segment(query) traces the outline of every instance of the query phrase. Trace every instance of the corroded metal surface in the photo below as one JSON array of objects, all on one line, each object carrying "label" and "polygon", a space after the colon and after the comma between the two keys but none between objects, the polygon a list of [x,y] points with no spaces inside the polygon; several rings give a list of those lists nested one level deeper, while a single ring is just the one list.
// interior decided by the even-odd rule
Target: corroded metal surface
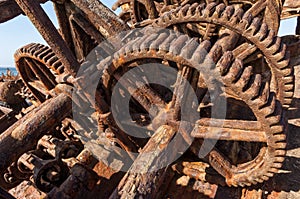
[{"label": "corroded metal surface", "polygon": [[[60,30],[56,29],[39,4],[47,1],[16,0],[12,1],[0,1],[1,23],[24,12],[48,43],[50,47],[39,44],[29,44],[19,49],[15,54],[16,66],[26,87],[20,92],[21,100],[30,100],[36,106],[22,111],[13,125],[0,135],[0,186],[6,190],[24,186],[23,181],[30,181],[47,198],[152,198],[249,198],[281,198],[291,196],[290,188],[299,192],[299,180],[289,174],[289,180],[297,184],[288,189],[283,182],[285,170],[299,174],[297,159],[290,159],[288,155],[299,155],[296,132],[299,125],[297,120],[292,124],[287,123],[289,117],[299,118],[297,97],[299,84],[295,83],[294,70],[299,64],[299,36],[277,37],[280,19],[297,16],[299,8],[298,1],[265,0],[208,0],[204,1],[186,0],[118,0],[112,9],[122,8],[122,13],[118,16],[98,0],[87,0],[53,1]],[[150,83],[148,75],[157,63],[165,69],[155,72],[156,78],[167,79],[167,87]],[[130,118],[116,118],[113,112],[129,105]],[[214,108],[221,112],[220,104],[223,99],[226,103],[226,114],[222,117],[212,114]],[[0,124],[9,121],[5,116],[10,115],[10,110],[0,111]],[[129,104],[120,104],[112,98],[117,94],[119,101],[128,94],[130,98]],[[208,148],[210,143],[214,143],[205,156],[200,156],[202,148]],[[144,129],[130,128],[130,133],[123,128],[124,124],[131,127],[137,125]],[[188,91],[195,91],[195,100],[190,99]],[[168,67],[176,72],[175,78],[169,80],[171,73]],[[77,119],[78,107],[84,117]],[[147,68],[140,69],[143,65],[151,65]],[[299,23],[295,33],[299,33]],[[130,73],[137,69],[140,73]],[[178,152],[182,147],[187,149]]]}]

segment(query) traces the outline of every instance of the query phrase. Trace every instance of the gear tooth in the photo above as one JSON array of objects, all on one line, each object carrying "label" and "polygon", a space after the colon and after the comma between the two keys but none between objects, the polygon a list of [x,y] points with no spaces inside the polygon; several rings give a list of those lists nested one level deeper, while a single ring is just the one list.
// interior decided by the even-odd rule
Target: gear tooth
[{"label": "gear tooth", "polygon": [[256,100],[255,98],[255,101],[260,101],[256,103],[258,103],[262,105],[258,108],[261,109],[261,107],[263,107],[268,103],[270,90],[269,83],[267,82],[263,82],[261,87],[260,89],[259,96]]},{"label": "gear tooth", "polygon": [[215,9],[215,11],[213,15],[214,18],[220,18],[222,13],[223,13],[224,9],[225,11],[226,5],[222,3],[220,4],[218,4]]},{"label": "gear tooth", "polygon": [[49,52],[48,54],[44,56],[43,60],[45,63],[49,62],[47,61],[56,55],[52,52]]},{"label": "gear tooth", "polygon": [[291,92],[284,92],[284,96],[287,98],[289,98],[293,97],[293,94],[295,93]]},{"label": "gear tooth", "polygon": [[280,163],[284,162],[285,158],[283,157],[276,157],[276,160],[273,162]]},{"label": "gear tooth", "polygon": [[288,99],[290,98],[286,98],[284,99],[283,108],[288,109],[290,106],[293,100],[292,98]]},{"label": "gear tooth", "polygon": [[287,49],[286,44],[282,44],[282,46],[281,50],[273,55],[272,57],[275,61],[276,59],[278,63],[279,62],[284,59],[290,59],[288,58],[287,57]]},{"label": "gear tooth", "polygon": [[277,168],[278,169],[282,168],[282,163],[273,163],[272,167],[273,165],[273,168]]},{"label": "gear tooth", "polygon": [[227,6],[224,11],[221,15],[221,19],[224,20],[229,21],[229,19],[233,16],[234,12],[234,7],[232,6]]},{"label": "gear tooth", "polygon": [[245,32],[251,36],[254,36],[258,33],[261,26],[261,20],[258,18],[254,18],[251,23],[249,27],[247,28]]},{"label": "gear tooth", "polygon": [[170,43],[173,41],[176,36],[174,33],[171,33],[164,42],[159,45],[159,51],[164,51],[169,52]]},{"label": "gear tooth", "polygon": [[280,74],[282,74],[282,76],[287,77],[285,76],[290,76],[292,72],[292,69],[288,66],[285,68],[280,70]]},{"label": "gear tooth", "polygon": [[154,33],[156,34],[152,34],[145,39],[140,45],[141,50],[144,51],[148,51],[150,46],[153,40],[154,41],[158,36],[158,34]]},{"label": "gear tooth", "polygon": [[[278,172],[278,169],[277,172],[276,169],[270,168],[270,170],[266,173],[265,174],[267,178],[268,176],[268,179],[266,181],[270,178],[274,176],[275,175],[273,174]],[[274,172],[272,171],[276,171],[276,172]]]},{"label": "gear tooth", "polygon": [[259,74],[255,74],[257,75],[251,76],[253,77],[253,81],[250,81],[250,84],[246,91],[245,89],[244,95],[247,96],[246,98],[254,99],[258,97],[260,88],[261,86],[261,75]]},{"label": "gear tooth", "polygon": [[178,13],[179,16],[186,16],[188,12],[190,7],[192,7],[188,4],[187,4],[182,7],[181,8],[179,12]]},{"label": "gear tooth", "polygon": [[265,39],[267,37],[268,33],[268,28],[267,24],[263,23],[260,28],[257,34],[258,35],[259,41],[261,41]]},{"label": "gear tooth", "polygon": [[234,58],[233,53],[230,51],[225,52],[224,54],[218,62],[217,64],[217,68],[221,69],[220,70],[220,72],[222,76],[226,74],[229,70]]},{"label": "gear tooth", "polygon": [[[266,176],[261,176],[261,178],[265,181],[269,180],[270,177]],[[272,177],[272,176],[271,175],[271,177]]]},{"label": "gear tooth", "polygon": [[268,101],[264,106],[260,107],[259,106],[260,110],[259,111],[268,117],[268,116],[273,114],[275,110],[276,104],[276,98],[273,93],[269,95]]},{"label": "gear tooth", "polygon": [[190,39],[185,45],[182,49],[180,55],[180,57],[185,58],[183,59],[189,60],[194,53],[197,48],[199,45],[199,44],[196,39],[192,38],[194,39]]},{"label": "gear tooth", "polygon": [[263,183],[264,181],[265,180],[259,178],[254,180],[257,181],[259,183]]},{"label": "gear tooth", "polygon": [[166,38],[170,35],[166,32],[162,32],[164,33],[160,34],[156,40],[152,42],[149,48],[152,50],[157,50],[159,49],[159,45],[164,41],[166,40]]},{"label": "gear tooth", "polygon": [[243,9],[239,8],[237,9],[235,9],[235,11],[232,18],[231,18],[229,22],[233,24],[239,23],[241,21],[244,14],[244,13]]},{"label": "gear tooth", "polygon": [[46,50],[41,53],[38,54],[37,57],[42,60],[43,60],[43,58],[47,55],[53,51],[49,48],[49,49]]},{"label": "gear tooth", "polygon": [[286,151],[284,150],[278,150],[281,149],[285,149],[286,147],[286,143],[279,143],[281,144],[277,143],[276,142],[276,147],[278,147],[275,153],[276,156],[280,156],[284,157],[286,155]]},{"label": "gear tooth", "polygon": [[283,79],[286,83],[290,84],[288,83],[293,83],[294,85],[294,76],[286,76],[288,77],[283,77]]},{"label": "gear tooth", "polygon": [[51,65],[55,63],[58,59],[56,56],[53,56],[47,61],[49,65]]},{"label": "gear tooth", "polygon": [[[271,126],[271,129],[274,134],[276,133],[280,133],[284,132],[284,127],[281,125],[274,125],[276,126]],[[274,119],[275,121],[275,122],[279,120],[280,120],[280,116],[278,119],[278,116],[274,116],[269,119]],[[274,137],[273,139],[275,139]],[[277,141],[276,139],[275,141]]]},{"label": "gear tooth", "polygon": [[[287,91],[295,90],[294,89],[294,84],[285,84],[284,86],[284,90]],[[291,93],[293,93],[292,91]]]},{"label": "gear tooth", "polygon": [[[195,53],[193,54],[191,59],[193,63],[194,64],[196,65],[202,63],[205,59],[208,53],[208,49],[210,48],[211,44],[209,41],[203,41],[205,42],[201,42],[197,49],[193,52]],[[200,68],[196,68],[200,70],[202,69]]]},{"label": "gear tooth", "polygon": [[176,56],[179,55],[180,55],[182,49],[185,45],[189,38],[187,35],[181,35],[175,40],[174,40],[170,46],[169,50],[172,54]]},{"label": "gear tooth", "polygon": [[206,4],[204,3],[200,4],[199,5],[196,9],[195,12],[195,16],[198,17],[202,17],[202,13],[205,8],[206,8]]},{"label": "gear tooth", "polygon": [[213,63],[217,63],[218,61],[221,57],[223,53],[222,50],[222,46],[217,44],[216,43],[208,53],[208,57],[210,58],[210,62],[212,61]]},{"label": "gear tooth", "polygon": [[53,68],[55,68],[56,71],[62,64],[59,59],[52,64]]},{"label": "gear tooth", "polygon": [[239,26],[242,27],[240,28],[244,30],[248,29],[251,24],[253,19],[251,15],[252,14],[246,13],[245,13],[243,17],[242,18],[242,19],[239,24]]},{"label": "gear tooth", "polygon": [[275,41],[274,45],[273,45],[270,47],[269,48],[270,51],[274,53],[271,54],[274,55],[279,52],[282,47],[283,44],[281,38],[279,37],[275,37]]},{"label": "gear tooth", "polygon": [[267,48],[270,46],[271,46],[272,42],[273,44],[276,36],[276,34],[273,30],[269,30],[268,36],[263,40],[261,41],[263,45]]},{"label": "gear tooth", "polygon": [[[276,143],[276,148],[279,149],[286,149],[286,142],[280,142]],[[275,154],[277,155],[275,156],[285,156],[286,152],[285,150],[276,150]]]},{"label": "gear tooth", "polygon": [[241,60],[236,59],[233,63],[229,69],[229,71],[223,78],[224,83],[225,81],[225,85],[229,83],[230,84],[231,84],[237,80],[238,80],[241,75],[243,71],[243,64]]},{"label": "gear tooth", "polygon": [[253,68],[252,66],[247,66],[249,67],[245,67],[243,72],[239,79],[238,80],[235,84],[234,86],[240,90],[236,92],[242,92],[247,85],[250,80],[251,76],[251,75]]},{"label": "gear tooth", "polygon": [[204,9],[202,13],[203,17],[211,17],[215,11],[216,3],[213,2],[213,3],[208,4],[205,9]]},{"label": "gear tooth", "polygon": [[35,51],[31,53],[36,57],[40,56],[38,55],[49,49],[47,46],[40,46],[35,50],[33,50]]},{"label": "gear tooth", "polygon": [[127,45],[124,49],[125,54],[129,54],[133,52],[133,48],[132,45]]},{"label": "gear tooth", "polygon": [[195,15],[195,12],[198,5],[198,3],[194,3],[190,6],[189,7],[187,14],[187,15],[191,16]]}]

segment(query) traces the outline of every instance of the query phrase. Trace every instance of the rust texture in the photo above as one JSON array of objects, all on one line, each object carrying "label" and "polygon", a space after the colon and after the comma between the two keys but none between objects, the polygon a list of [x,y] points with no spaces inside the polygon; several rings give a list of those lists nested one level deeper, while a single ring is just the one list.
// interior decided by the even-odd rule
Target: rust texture
[{"label": "rust texture", "polygon": [[[60,28],[55,27],[41,6],[46,0],[0,0],[0,24],[22,14],[26,15],[49,45],[31,43],[18,49],[14,55],[16,67],[19,75],[15,77],[9,75],[0,77],[0,198],[23,198],[34,192],[32,198],[184,198],[295,198],[300,197],[299,164],[299,137],[296,133],[300,127],[299,103],[300,5],[298,0],[117,0],[112,9],[122,11],[117,15],[99,0],[52,0]],[[280,37],[278,33],[281,20],[297,16],[295,35]],[[153,68],[155,78],[167,81],[165,86],[150,82]],[[128,105],[129,118],[125,118],[121,109]],[[130,95],[129,103],[121,100]],[[155,69],[157,64],[163,66],[162,70]],[[291,185],[284,184],[285,178]],[[175,76],[168,69],[175,70]],[[83,76],[78,76],[78,71],[82,72]]]}]

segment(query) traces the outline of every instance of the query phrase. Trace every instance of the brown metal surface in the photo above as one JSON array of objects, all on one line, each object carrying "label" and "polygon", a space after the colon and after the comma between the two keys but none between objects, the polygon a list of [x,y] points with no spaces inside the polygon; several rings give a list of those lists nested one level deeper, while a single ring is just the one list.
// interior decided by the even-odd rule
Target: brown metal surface
[{"label": "brown metal surface", "polygon": [[12,162],[16,161],[19,156],[32,148],[42,136],[47,133],[52,129],[63,119],[70,114],[71,108],[71,99],[65,95],[61,94],[56,98],[50,100],[40,106],[33,111],[28,114],[23,118],[17,122],[2,134],[0,136],[0,149],[1,153],[0,170],[2,171],[8,167]]},{"label": "brown metal surface", "polygon": [[115,14],[101,2],[96,0],[71,0],[72,2],[86,13],[87,17],[93,24],[100,33],[107,38],[108,38],[115,35],[120,32],[129,30],[129,29],[128,25],[118,18],[116,14]]},{"label": "brown metal surface", "polygon": [[16,0],[16,1],[20,7],[29,18],[46,41],[52,49],[57,56],[61,61],[68,72],[75,77],[77,71],[79,67],[79,64],[71,51],[49,18],[38,3],[39,2],[27,0]]},{"label": "brown metal surface", "polygon": [[[47,1],[17,0],[0,2],[0,24],[24,12],[29,18],[50,46],[31,44],[19,49],[15,55],[16,64],[27,91],[20,91],[22,99],[37,101],[36,108],[21,111],[17,121],[0,136],[0,187],[7,189],[15,188],[20,182],[30,180],[48,198],[177,198],[279,198],[285,196],[282,191],[299,191],[297,177],[288,176],[296,185],[285,187],[282,168],[297,172],[298,160],[289,159],[298,145],[295,127],[291,128],[293,140],[286,136],[287,128],[286,117],[297,111],[298,102],[294,95],[294,89],[299,87],[294,81],[293,67],[299,65],[299,36],[289,36],[282,38],[277,36],[280,19],[298,16],[299,6],[296,0],[221,0],[200,0],[118,0],[113,9],[123,7],[119,17],[98,0],[53,0],[59,26],[57,31],[39,4]],[[142,81],[122,78],[128,71],[141,65],[152,63],[171,67],[177,71],[177,77],[168,84],[174,89],[173,93],[157,85],[149,84],[145,74]],[[121,84],[120,94],[127,92],[132,98],[129,105],[131,119],[124,121],[128,126],[141,125],[146,132],[142,132],[148,138],[139,138],[125,133],[112,114],[112,95],[117,81]],[[139,27],[145,28],[137,34],[128,34],[120,39],[114,52],[107,46],[97,52],[95,66],[87,67],[89,61],[85,62],[92,49],[107,39]],[[85,114],[84,120],[76,121],[72,119],[71,112],[75,105],[87,111],[92,106],[95,110]],[[223,119],[215,116],[211,112],[221,100],[225,100],[227,111]],[[195,105],[186,94],[189,85],[195,92],[199,105]],[[0,129],[10,124],[6,117],[10,113],[0,112]],[[84,74],[88,81],[83,78],[75,78],[79,63],[83,62]],[[219,96],[210,96],[218,83],[223,85]],[[200,156],[201,148],[206,149],[208,143],[215,143],[204,157]],[[177,160],[173,161],[181,145],[188,145],[187,151],[181,152]],[[97,91],[90,93],[90,82],[97,84]],[[216,64],[206,69],[207,60],[211,60]],[[156,32],[155,28],[163,28],[169,30]],[[91,127],[92,122],[98,124],[98,129]],[[142,133],[132,127],[131,133]],[[295,34],[300,34],[299,23]],[[183,137],[181,141],[176,140],[176,136]],[[188,117],[182,112],[188,110]],[[196,70],[203,67],[205,72]],[[183,122],[186,129],[180,128]],[[173,150],[167,151],[171,145]],[[212,98],[218,98],[216,103]]]}]

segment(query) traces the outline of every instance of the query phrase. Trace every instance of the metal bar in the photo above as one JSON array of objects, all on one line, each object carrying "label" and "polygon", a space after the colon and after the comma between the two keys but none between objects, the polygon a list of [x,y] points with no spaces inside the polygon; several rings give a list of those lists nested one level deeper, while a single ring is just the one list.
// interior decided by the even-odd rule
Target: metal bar
[{"label": "metal bar", "polygon": [[192,137],[209,139],[222,140],[242,141],[251,142],[267,142],[266,134],[262,131],[245,130],[235,129],[216,127],[202,127],[204,126],[197,128],[192,132]]},{"label": "metal bar", "polygon": [[251,142],[267,142],[267,138],[265,132],[261,130],[259,122],[252,121],[224,120],[225,121],[214,119],[202,119],[197,121],[196,125],[191,135],[192,137],[209,139],[224,140],[244,141]]},{"label": "metal bar", "polygon": [[88,21],[84,19],[81,15],[77,13],[70,16],[70,19],[74,21],[88,34],[94,39],[99,43],[97,44],[99,44],[104,41],[105,38],[95,29],[96,28],[90,25]]},{"label": "metal bar", "polygon": [[[0,19],[0,23],[3,23],[18,16],[18,15],[22,14],[22,11],[16,2],[12,0],[0,0],[0,14],[1,12]],[[49,0],[38,0],[39,3],[44,3],[48,1]]]},{"label": "metal bar", "polygon": [[61,34],[63,38],[69,47],[72,51],[74,53],[75,53],[74,48],[74,46],[71,33],[70,27],[70,23],[67,12],[66,3],[62,4],[54,2],[54,7],[58,22],[60,28]]},{"label": "metal bar", "polygon": [[[148,198],[147,196],[151,195],[155,197],[161,185],[163,179],[168,169],[159,169],[161,163],[165,163],[168,159],[173,157],[177,153],[171,154],[166,154],[165,150],[171,142],[173,137],[176,132],[172,127],[164,125],[159,128],[150,139],[134,162],[130,169],[120,182],[120,183],[113,193],[109,198],[111,199],[116,198],[125,198],[130,199],[142,197],[144,198]],[[141,187],[146,188],[142,190],[138,188]],[[157,178],[158,175],[162,178]],[[157,171],[154,170],[157,168]]]},{"label": "metal bar", "polygon": [[97,0],[71,0],[75,5],[83,11],[88,19],[97,29],[101,34],[107,38],[111,36],[113,36],[123,31],[127,31],[130,30],[129,26],[123,21],[113,12],[108,8],[101,2]]},{"label": "metal bar", "polygon": [[53,24],[47,15],[37,1],[27,0],[15,0],[20,7],[23,11],[29,18],[46,41],[63,64],[66,69],[74,78],[79,67],[79,64],[72,52],[67,45]]}]

